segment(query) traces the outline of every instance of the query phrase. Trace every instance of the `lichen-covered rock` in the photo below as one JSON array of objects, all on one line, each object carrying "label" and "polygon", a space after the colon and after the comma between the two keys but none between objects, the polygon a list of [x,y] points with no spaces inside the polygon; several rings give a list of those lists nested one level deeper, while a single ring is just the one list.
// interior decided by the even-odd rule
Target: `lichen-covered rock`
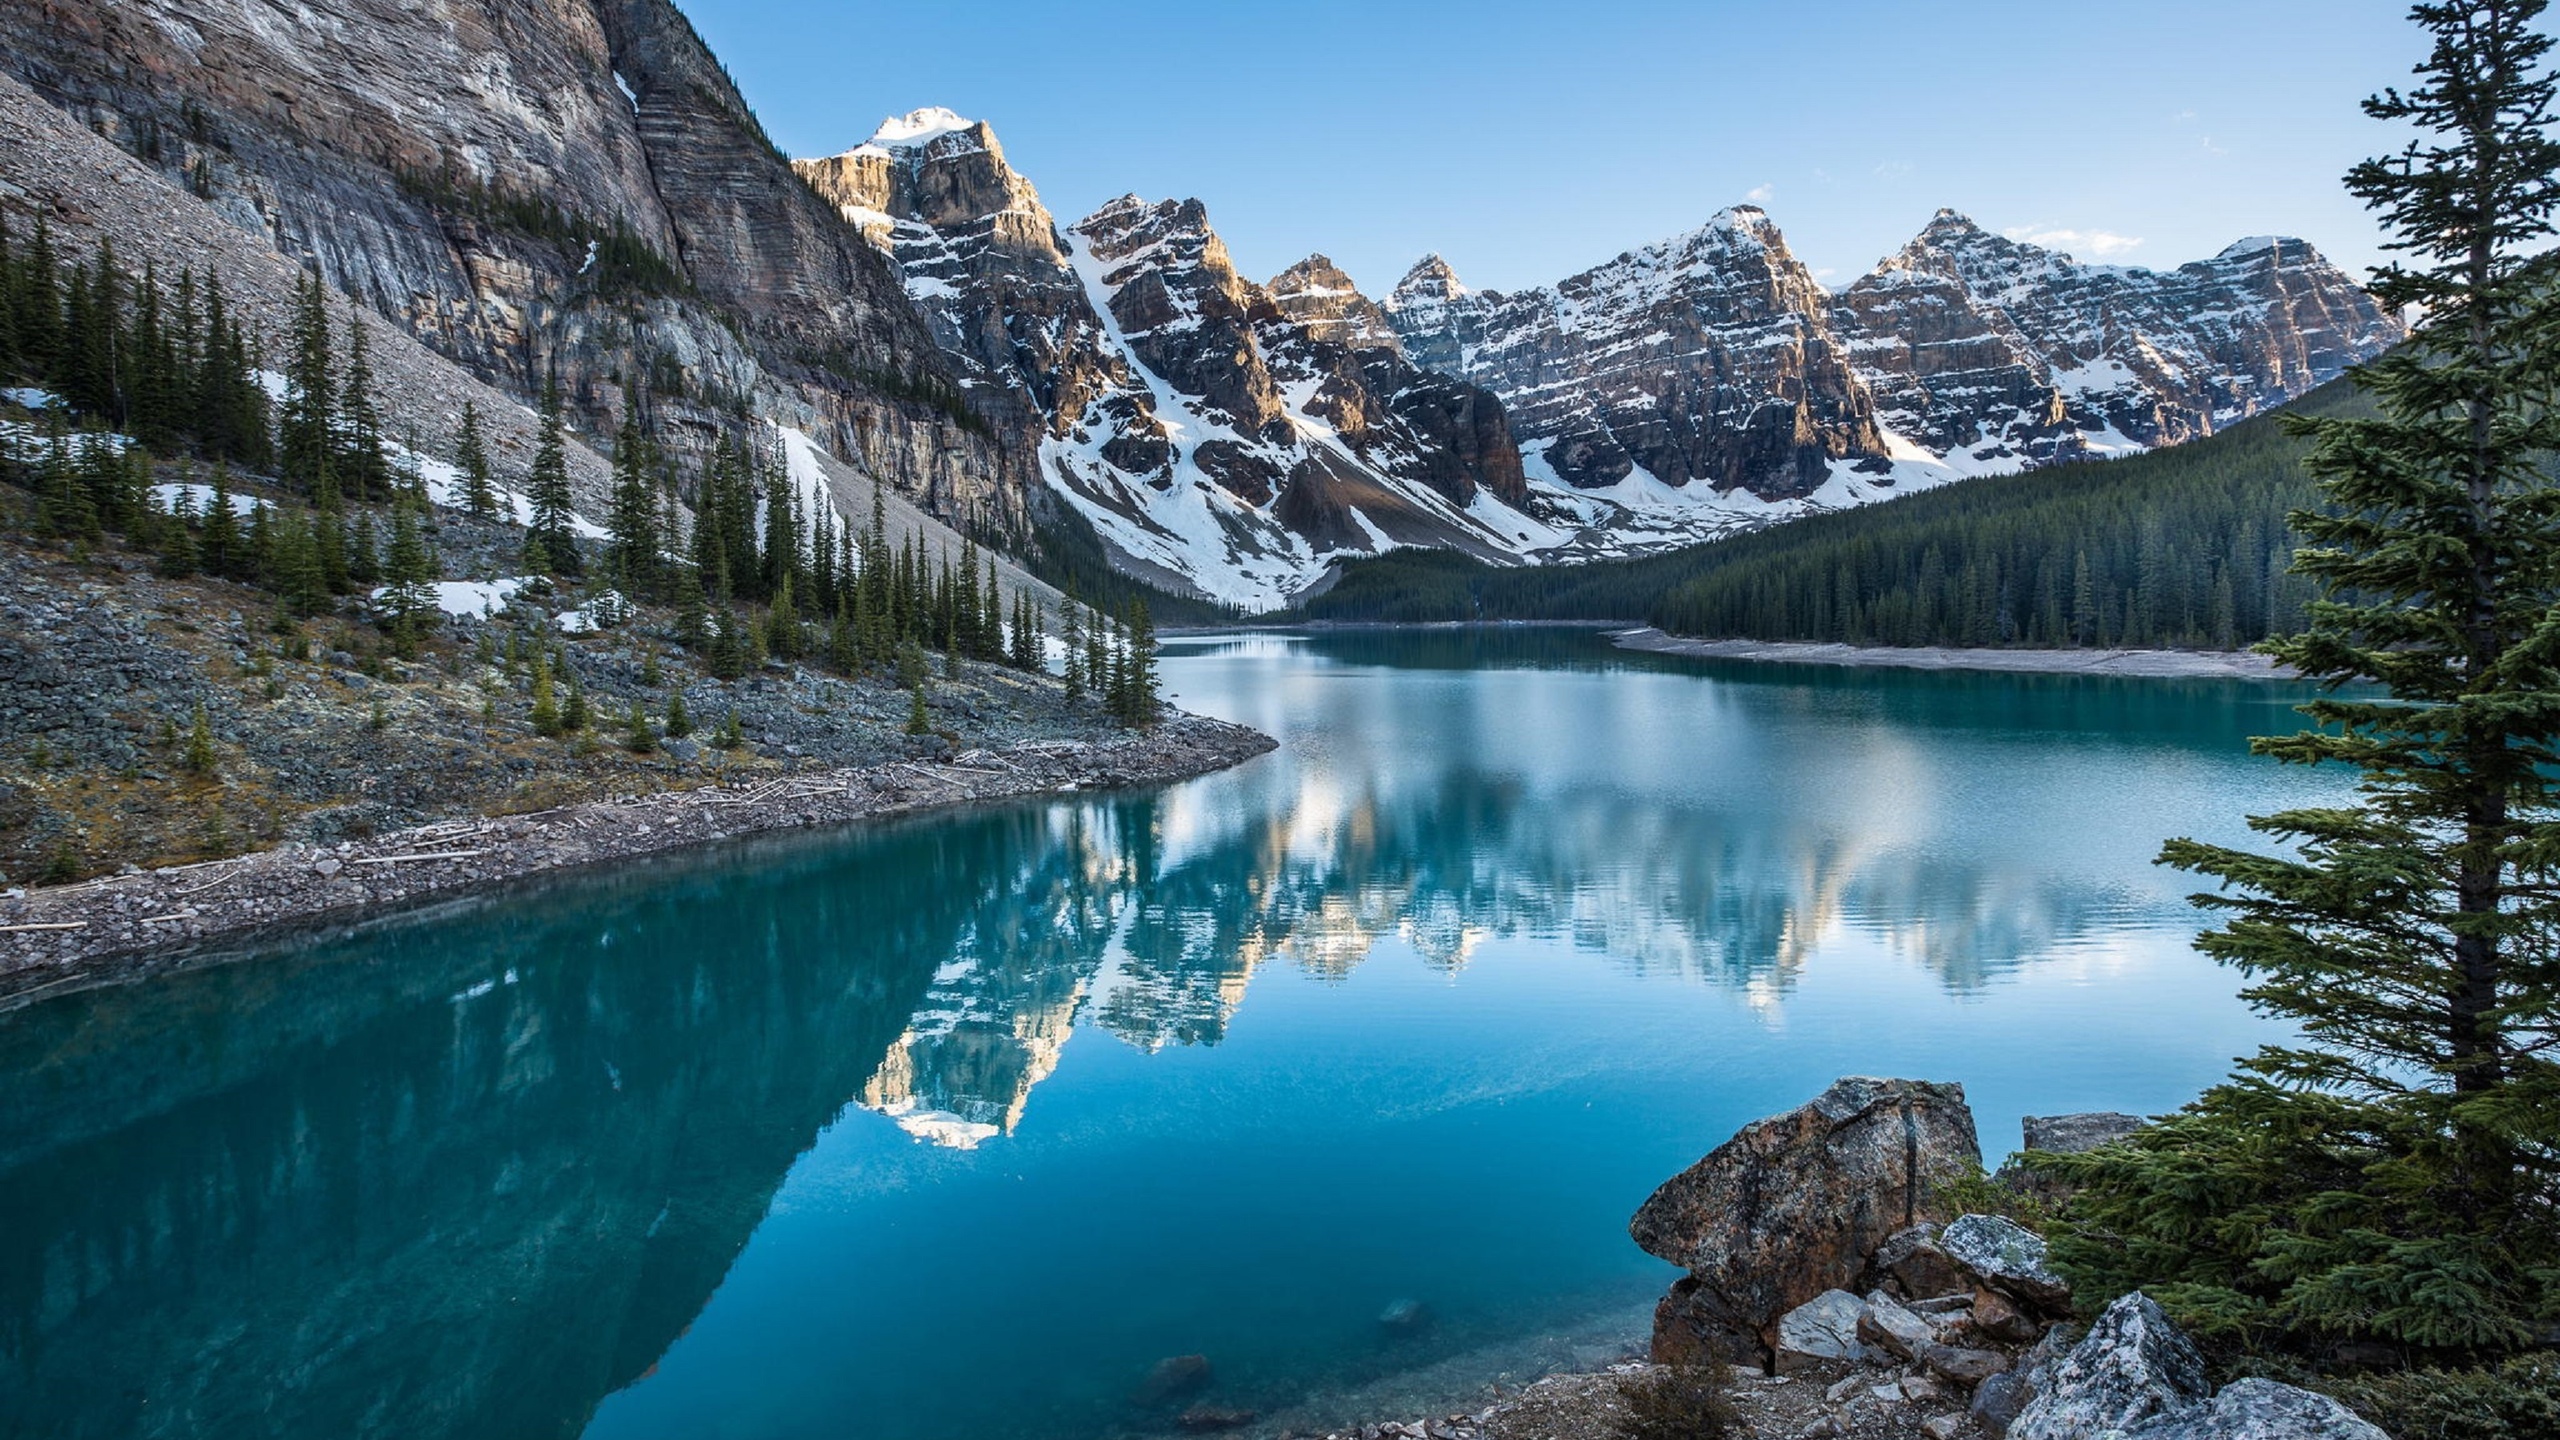
[{"label": "lichen-covered rock", "polygon": [[1861,1320],[1867,1304],[1845,1290],[1829,1290],[1786,1313],[1778,1322],[1775,1346],[1776,1368],[1782,1374],[1800,1370],[1814,1362],[1855,1360],[1861,1354]]},{"label": "lichen-covered rock", "polygon": [[2209,1393],[2203,1356],[2151,1298],[2136,1291],[2111,1303],[2076,1347],[2038,1383],[2039,1393],[2008,1429],[2009,1440],[2092,1440],[2111,1431],[2130,1431],[2155,1420],[2180,1417],[2203,1406]]},{"label": "lichen-covered rock", "polygon": [[1876,1248],[1894,1233],[1935,1216],[1933,1196],[1946,1181],[1980,1171],[1974,1124],[1959,1084],[1854,1077],[1839,1080],[1809,1105],[1753,1123],[1650,1196],[1631,1221],[1630,1233],[1641,1248],[1690,1270],[1693,1283],[1671,1317],[1691,1333],[1666,1335],[1658,1312],[1656,1354],[1734,1349],[1736,1336],[1711,1340],[1699,1326],[1745,1331],[1748,1345],[1768,1346],[1778,1317],[1827,1289],[1844,1289],[1858,1282]]},{"label": "lichen-covered rock", "polygon": [[2391,1440],[2385,1432],[2330,1397],[2269,1380],[2252,1378],[2235,1382],[2215,1395],[2210,1405],[2136,1428],[2127,1440]]},{"label": "lichen-covered rock", "polygon": [[2036,1308],[2057,1311],[2067,1308],[2072,1297],[2068,1283],[2048,1267],[2044,1240],[2015,1222],[1995,1216],[1972,1214],[1959,1217],[1941,1232],[1940,1247],[1961,1270],[1982,1284]]}]

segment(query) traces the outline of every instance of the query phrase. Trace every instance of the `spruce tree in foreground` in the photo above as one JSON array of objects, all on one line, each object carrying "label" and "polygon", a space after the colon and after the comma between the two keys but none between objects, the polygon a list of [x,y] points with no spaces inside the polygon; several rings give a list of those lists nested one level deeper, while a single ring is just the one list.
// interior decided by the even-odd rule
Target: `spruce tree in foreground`
[{"label": "spruce tree in foreground", "polygon": [[2400,262],[2377,273],[2376,297],[2427,315],[2410,343],[2357,373],[2380,417],[2302,422],[2329,509],[2292,517],[2308,544],[2296,564],[2324,590],[2305,631],[2264,647],[2329,688],[2304,711],[2322,728],[2254,745],[2288,763],[2345,763],[2363,776],[2356,802],[2253,818],[2253,827],[2294,847],[2280,856],[2174,840],[2163,860],[2222,880],[2224,892],[2197,898],[2228,916],[2199,946],[2250,975],[2249,1001],[2300,1029],[2296,1043],[2263,1049],[2228,1083],[2134,1140],[2061,1165],[2084,1189],[2057,1254],[2098,1295],[2140,1284],[2191,1325],[2242,1343],[2308,1349],[2373,1339],[2437,1358],[2475,1359],[2537,1345],[2560,1321],[2560,746],[2560,494],[2547,469],[2560,444],[2560,268],[2550,250],[2560,185],[2542,0],[2418,5],[2413,16],[2435,39],[2417,88],[2366,102],[2375,118],[2414,125],[2426,139],[2351,172],[2348,187],[2384,215]]}]

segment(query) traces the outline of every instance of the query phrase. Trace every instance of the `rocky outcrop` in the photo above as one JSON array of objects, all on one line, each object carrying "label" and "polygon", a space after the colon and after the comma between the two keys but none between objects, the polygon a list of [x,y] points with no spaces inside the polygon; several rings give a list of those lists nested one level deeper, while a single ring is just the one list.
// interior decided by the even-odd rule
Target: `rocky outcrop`
[{"label": "rocky outcrop", "polygon": [[2006,1428],[2007,1440],[2082,1440],[2102,1436],[2134,1440],[2389,1440],[2385,1433],[2328,1397],[2262,1379],[2242,1380],[2213,1395],[2202,1355],[2152,1299],[2136,1291],[2111,1303],[2076,1347],[2029,1382],[2035,1396]]},{"label": "rocky outcrop", "polygon": [[1798,1111],[1754,1122],[1652,1195],[1631,1220],[1630,1234],[1644,1250],[1689,1270],[1658,1308],[1653,1348],[1657,1359],[1726,1358],[1759,1362],[1774,1343],[1779,1317],[1822,1292],[1856,1284],[1877,1249],[1894,1234],[1938,1215],[1937,1189],[1948,1180],[1979,1172],[1981,1158],[1961,1086],[1918,1081],[1844,1078]]},{"label": "rocky outcrop", "polygon": [[2135,1133],[2147,1123],[2141,1117],[2118,1112],[2088,1112],[2048,1117],[2025,1117],[2022,1122],[2024,1149],[2055,1154],[2081,1154]]},{"label": "rocky outcrop", "polygon": [[1542,441],[1545,462],[1563,482],[1582,488],[1611,487],[1639,469],[1661,483],[1783,499],[1807,496],[1830,479],[1832,461],[1883,460],[1888,452],[1871,399],[1832,332],[1828,298],[1764,211],[1736,206],[1689,234],[1631,253],[1553,285],[1509,294],[1468,290],[1437,255],[1414,267],[1389,297],[1386,310],[1417,361],[1482,384],[1504,398],[1522,435]]},{"label": "rocky outcrop", "polygon": [[57,106],[208,199],[220,214],[474,372],[522,396],[555,372],[589,420],[609,424],[644,377],[668,444],[683,453],[755,410],[811,430],[838,452],[858,457],[945,518],[1014,529],[1027,523],[1032,438],[992,395],[984,410],[962,393],[888,265],[790,172],[715,59],[668,0],[382,6],[315,0],[284,25],[255,0],[0,0],[0,63]]}]

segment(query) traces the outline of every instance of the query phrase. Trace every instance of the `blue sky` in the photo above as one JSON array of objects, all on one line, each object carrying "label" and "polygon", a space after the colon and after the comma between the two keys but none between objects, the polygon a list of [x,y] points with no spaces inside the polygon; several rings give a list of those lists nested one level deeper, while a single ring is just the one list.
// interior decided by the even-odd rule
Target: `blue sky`
[{"label": "blue sky", "polygon": [[1842,284],[1909,239],[1940,205],[2093,260],[2170,267],[2250,234],[2299,234],[2357,272],[2379,259],[2374,223],[2337,185],[2348,164],[2391,143],[2356,103],[2421,58],[2421,39],[2390,0],[1792,0],[1577,0],[1456,4],[1306,0],[1286,6],[1156,0],[874,4],[808,0],[681,0],[780,144],[794,155],[832,154],[862,141],[882,116],[936,103],[986,121],[1064,224],[1119,194],[1202,198],[1244,273],[1258,280],[1321,250],[1379,295],[1425,252],[1444,253],[1471,285],[1500,289],[1554,280],[1747,201],[1763,204],[1816,273]]}]

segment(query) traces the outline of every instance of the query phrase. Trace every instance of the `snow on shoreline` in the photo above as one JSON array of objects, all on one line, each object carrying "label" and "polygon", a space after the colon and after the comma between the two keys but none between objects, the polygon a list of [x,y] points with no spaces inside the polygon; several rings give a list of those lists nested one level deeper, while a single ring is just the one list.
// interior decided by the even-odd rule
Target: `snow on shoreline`
[{"label": "snow on shoreline", "polygon": [[2258,653],[2123,649],[2095,650],[1853,646],[1839,643],[1781,642],[1740,639],[1699,639],[1679,637],[1648,627],[1613,633],[1610,641],[1620,648],[1662,654],[1781,663],[1951,671],[2096,675],[2136,678],[2223,678],[2285,681],[2296,674]]}]

